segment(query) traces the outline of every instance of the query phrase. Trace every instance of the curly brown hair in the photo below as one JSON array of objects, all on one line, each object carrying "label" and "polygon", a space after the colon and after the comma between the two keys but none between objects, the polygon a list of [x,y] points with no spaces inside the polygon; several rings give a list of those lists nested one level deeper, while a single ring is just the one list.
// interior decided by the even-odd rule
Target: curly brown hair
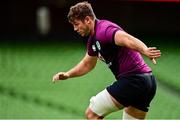
[{"label": "curly brown hair", "polygon": [[67,17],[68,17],[69,22],[72,23],[75,21],[73,20],[79,20],[83,21],[87,15],[88,16],[89,16],[94,20],[96,17],[93,11],[91,4],[86,1],[82,2],[80,2],[76,4],[73,6],[71,6]]}]

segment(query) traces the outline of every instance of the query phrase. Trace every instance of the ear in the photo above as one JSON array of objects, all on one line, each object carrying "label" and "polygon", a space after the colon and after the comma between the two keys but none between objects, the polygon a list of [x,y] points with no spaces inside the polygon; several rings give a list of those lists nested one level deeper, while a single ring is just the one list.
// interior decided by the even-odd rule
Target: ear
[{"label": "ear", "polygon": [[90,24],[90,19],[92,19],[88,16],[86,16],[84,20],[85,23]]}]

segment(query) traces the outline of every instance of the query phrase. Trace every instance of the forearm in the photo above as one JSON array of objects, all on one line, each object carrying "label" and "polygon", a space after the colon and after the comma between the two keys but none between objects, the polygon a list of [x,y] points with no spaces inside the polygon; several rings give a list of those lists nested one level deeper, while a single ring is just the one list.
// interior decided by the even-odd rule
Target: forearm
[{"label": "forearm", "polygon": [[148,47],[141,41],[138,39],[130,35],[128,36],[127,37],[128,40],[126,40],[130,42],[127,42],[126,46],[131,49],[135,50],[145,55],[146,55],[145,52]]},{"label": "forearm", "polygon": [[93,67],[90,67],[92,66],[86,64],[85,62],[84,64],[82,60],[80,63],[73,68],[68,71],[67,72],[68,76],[69,74],[69,78],[81,76],[87,73],[93,69]]},{"label": "forearm", "polygon": [[96,56],[92,57],[94,56],[89,56],[87,53],[86,56],[82,59],[80,63],[78,64],[73,68],[66,72],[60,72],[54,75],[53,78],[53,82],[55,82],[59,80],[65,80],[69,78],[80,76],[81,76],[87,73],[92,70],[95,66],[97,62],[97,58]]},{"label": "forearm", "polygon": [[82,59],[80,63],[66,73],[68,74],[70,78],[73,77],[81,76],[87,73],[93,69],[96,65],[97,61],[97,57],[95,56],[96,57],[89,56],[87,53],[83,59]]}]

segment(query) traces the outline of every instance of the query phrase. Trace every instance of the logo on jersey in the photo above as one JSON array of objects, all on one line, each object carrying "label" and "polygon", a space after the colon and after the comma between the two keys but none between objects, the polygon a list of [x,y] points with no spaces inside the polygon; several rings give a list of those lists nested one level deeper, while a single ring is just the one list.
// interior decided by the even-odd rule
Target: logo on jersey
[{"label": "logo on jersey", "polygon": [[92,45],[92,49],[95,53],[96,49],[95,45]]},{"label": "logo on jersey", "polygon": [[101,47],[99,41],[96,41],[96,45],[98,50],[101,50]]}]

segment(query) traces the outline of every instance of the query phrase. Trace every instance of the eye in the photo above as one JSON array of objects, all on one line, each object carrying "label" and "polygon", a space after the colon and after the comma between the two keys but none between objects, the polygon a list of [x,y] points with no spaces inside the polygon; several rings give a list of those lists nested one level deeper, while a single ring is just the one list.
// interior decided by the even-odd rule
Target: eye
[{"label": "eye", "polygon": [[80,24],[76,23],[73,25],[77,26]]}]

